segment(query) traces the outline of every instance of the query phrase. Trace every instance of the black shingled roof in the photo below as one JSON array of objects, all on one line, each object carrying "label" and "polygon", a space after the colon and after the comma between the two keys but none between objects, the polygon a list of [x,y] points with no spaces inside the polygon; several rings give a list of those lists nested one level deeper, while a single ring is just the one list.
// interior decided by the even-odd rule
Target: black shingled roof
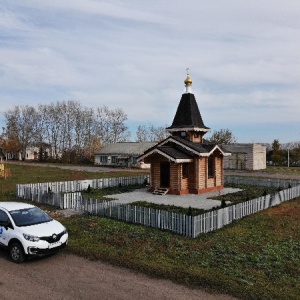
[{"label": "black shingled roof", "polygon": [[181,138],[176,136],[172,136],[172,139],[176,140],[182,144],[200,153],[208,153],[217,145],[213,144],[195,143],[190,141],[186,139]]},{"label": "black shingled roof", "polygon": [[[155,149],[160,149],[160,150],[165,147],[171,148],[175,148],[176,150],[181,152],[190,157],[191,157],[192,153],[187,149],[183,147],[185,146],[194,150],[199,153],[208,153],[217,145],[213,144],[209,144],[195,143],[180,137],[174,136],[170,136],[156,145],[148,149],[144,152],[144,154],[148,153],[154,150]],[[173,142],[175,141],[174,140],[178,142],[178,144]]]},{"label": "black shingled roof", "polygon": [[146,156],[156,149],[169,156],[175,159],[189,159],[199,155],[200,154],[208,154],[217,147],[219,149],[224,152],[224,149],[222,149],[218,146],[214,144],[210,143],[197,143],[175,136],[170,136],[151,148],[147,149],[141,157]]},{"label": "black shingled roof", "polygon": [[183,149],[178,149],[171,146],[160,146],[162,147],[158,147],[157,149],[169,156],[175,159],[188,159],[192,158],[192,155],[187,154],[185,150],[184,152]]},{"label": "black shingled roof", "polygon": [[187,128],[189,128],[194,127],[199,128],[210,129],[204,125],[198,106],[195,98],[194,94],[190,93],[186,93],[182,95],[182,96],[175,115],[172,125],[166,129]]}]

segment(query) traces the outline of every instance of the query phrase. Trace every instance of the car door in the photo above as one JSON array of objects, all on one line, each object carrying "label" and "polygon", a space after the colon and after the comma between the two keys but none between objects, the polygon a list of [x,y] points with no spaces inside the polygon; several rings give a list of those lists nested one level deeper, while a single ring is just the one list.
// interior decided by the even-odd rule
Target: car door
[{"label": "car door", "polygon": [[[9,238],[9,233],[10,229],[4,226],[0,225],[0,245],[1,244],[5,246],[9,245],[8,244]],[[0,224],[3,222],[7,222],[9,219],[9,218],[6,212],[0,209]]]}]

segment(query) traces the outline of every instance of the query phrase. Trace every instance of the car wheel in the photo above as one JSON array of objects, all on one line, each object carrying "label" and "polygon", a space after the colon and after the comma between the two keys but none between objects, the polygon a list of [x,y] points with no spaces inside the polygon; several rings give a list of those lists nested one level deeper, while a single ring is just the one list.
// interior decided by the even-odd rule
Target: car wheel
[{"label": "car wheel", "polygon": [[9,255],[11,260],[16,263],[22,263],[25,259],[25,255],[23,249],[23,248],[20,243],[16,242],[15,242],[11,244],[9,250]]}]

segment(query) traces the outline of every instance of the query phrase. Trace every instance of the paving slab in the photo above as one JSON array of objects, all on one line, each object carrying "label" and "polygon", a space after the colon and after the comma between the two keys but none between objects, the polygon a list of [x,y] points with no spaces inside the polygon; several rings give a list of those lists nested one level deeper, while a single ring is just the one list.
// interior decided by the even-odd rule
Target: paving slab
[{"label": "paving slab", "polygon": [[121,203],[127,204],[128,203],[132,203],[138,201],[144,201],[153,203],[157,204],[172,205],[188,208],[189,207],[209,210],[214,207],[221,205],[221,201],[210,199],[213,197],[230,193],[234,193],[242,190],[241,189],[235,188],[225,188],[220,191],[209,192],[204,194],[172,195],[155,195],[143,188],[144,189],[138,189],[134,191],[126,193],[109,195],[105,196],[105,197],[110,199],[114,199]]}]

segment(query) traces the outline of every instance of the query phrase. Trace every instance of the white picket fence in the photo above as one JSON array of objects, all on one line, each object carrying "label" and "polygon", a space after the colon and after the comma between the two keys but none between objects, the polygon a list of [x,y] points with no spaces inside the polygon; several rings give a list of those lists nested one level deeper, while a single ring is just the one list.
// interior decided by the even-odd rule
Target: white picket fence
[{"label": "white picket fence", "polygon": [[59,207],[63,209],[63,200],[66,194],[49,192],[44,192],[41,190],[35,190],[31,192],[33,193],[28,193],[27,197],[22,199],[30,200],[34,202],[39,203],[47,204]]},{"label": "white picket fence", "polygon": [[274,206],[286,201],[296,198],[300,196],[300,185],[281,191],[273,195],[268,195],[220,209],[215,210],[196,216],[188,216],[188,215],[150,208],[136,206],[133,204],[123,204],[117,201],[107,201],[83,198],[80,193],[73,193],[72,197],[64,195],[64,203],[65,207],[72,208],[94,215],[111,218],[135,224],[141,224],[147,226],[171,231],[183,235],[194,238],[201,234],[213,231],[221,228],[235,221],[244,217]]},{"label": "white picket fence", "polygon": [[106,178],[86,180],[69,181],[57,182],[37,183],[31,184],[17,184],[16,189],[17,197],[24,199],[32,199],[33,195],[42,193],[42,194],[50,192],[55,193],[70,193],[80,191],[87,190],[89,186],[94,189],[101,189],[111,187],[119,186],[119,185],[123,186],[136,185],[149,184],[150,180],[150,175],[137,175],[137,176]]},{"label": "white picket fence", "polygon": [[163,210],[148,208],[131,204],[123,204],[118,201],[101,201],[93,199],[85,199],[79,196],[79,204],[76,205],[76,209],[92,215],[96,215],[100,217],[104,217],[111,218],[130,223],[139,224],[164,230],[169,230],[182,235],[193,236],[193,217],[178,213],[170,212]]},{"label": "white picket fence", "polygon": [[59,207],[62,209],[77,209],[77,204],[78,206],[82,198],[81,196],[81,192],[65,193],[59,193],[49,192],[37,191],[36,193],[32,193],[29,198],[25,199],[30,200],[37,203],[47,204]]},{"label": "white picket fence", "polygon": [[253,178],[245,177],[225,176],[224,179],[225,184],[246,185],[258,186],[273,187],[284,189],[285,189],[299,185],[300,185],[300,181],[291,180],[277,179],[257,178],[251,177]]},{"label": "white picket fence", "polygon": [[[17,197],[24,199],[32,199],[33,195],[47,192],[60,193],[69,193],[87,190],[89,186],[94,189],[99,189],[121,185],[126,186],[138,184],[150,183],[150,175],[138,175],[138,176],[107,178],[85,180],[70,181],[56,182],[38,183],[28,184],[17,184],[16,189]],[[284,180],[262,179],[238,177],[228,176],[224,177],[225,184],[248,185],[256,185],[270,187],[277,187],[283,189],[295,186],[300,185],[300,181]]]},{"label": "white picket fence", "polygon": [[[296,185],[295,182],[271,180],[253,180],[239,177],[235,179],[231,178],[231,183],[242,184],[251,184],[258,185],[258,182],[264,182],[269,186],[274,186],[280,188],[288,186],[291,187],[272,195],[268,195],[227,207],[202,214],[197,216],[193,216],[161,210],[136,206],[132,204],[123,204],[118,201],[107,201],[83,198],[81,194],[82,187],[89,187],[81,183],[65,184],[62,183],[56,184],[58,192],[55,192],[45,184],[39,189],[40,184],[32,185],[18,185],[19,197],[39,203],[45,203],[58,206],[64,209],[73,209],[94,215],[111,218],[123,221],[171,231],[183,235],[194,238],[201,234],[213,231],[221,228],[233,222],[234,221],[289,200],[294,199],[300,196],[300,184]],[[149,176],[138,176],[133,178],[129,177],[126,179],[123,177],[118,180],[114,178],[108,179],[102,179],[101,188],[109,186],[125,185],[125,183],[132,184],[144,184],[145,180],[149,180]],[[91,187],[96,188],[91,181],[83,181],[88,183]],[[73,192],[62,192],[66,190],[66,185]]]},{"label": "white picket fence", "polygon": [[219,229],[225,226],[230,224],[234,221],[266,209],[280,204],[280,203],[294,199],[300,196],[300,185],[281,191],[273,195],[269,195],[261,197],[237,204],[213,211],[194,217],[194,225],[193,238],[200,234],[205,233]]}]

